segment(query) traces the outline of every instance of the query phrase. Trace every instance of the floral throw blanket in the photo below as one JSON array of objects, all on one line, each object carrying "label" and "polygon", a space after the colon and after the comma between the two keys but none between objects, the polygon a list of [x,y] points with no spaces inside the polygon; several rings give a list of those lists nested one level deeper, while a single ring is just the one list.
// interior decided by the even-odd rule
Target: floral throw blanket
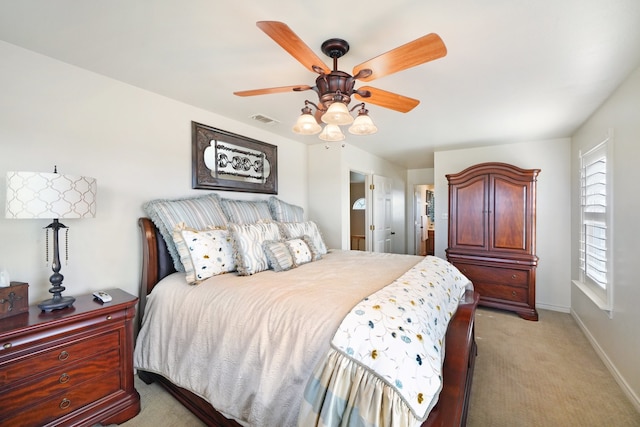
[{"label": "floral throw blanket", "polygon": [[443,342],[449,322],[466,290],[471,288],[471,283],[451,263],[430,255],[392,283],[359,302],[343,320],[334,336],[326,359],[316,370],[306,389],[298,425],[339,426],[405,426],[418,425],[425,420],[436,403],[442,386]]}]

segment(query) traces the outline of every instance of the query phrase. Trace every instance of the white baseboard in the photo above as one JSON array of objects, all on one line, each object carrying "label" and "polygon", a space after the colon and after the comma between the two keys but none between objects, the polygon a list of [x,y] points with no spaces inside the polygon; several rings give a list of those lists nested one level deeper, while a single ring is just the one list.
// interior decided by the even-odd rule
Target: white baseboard
[{"label": "white baseboard", "polygon": [[633,391],[601,347],[574,310],[571,310],[570,313],[591,344],[594,349],[612,375],[615,380],[634,406],[640,413],[640,397]]},{"label": "white baseboard", "polygon": [[567,313],[570,313],[570,307],[562,306],[557,306],[548,304],[540,303],[536,303],[536,308],[539,309],[544,309],[552,311]]}]

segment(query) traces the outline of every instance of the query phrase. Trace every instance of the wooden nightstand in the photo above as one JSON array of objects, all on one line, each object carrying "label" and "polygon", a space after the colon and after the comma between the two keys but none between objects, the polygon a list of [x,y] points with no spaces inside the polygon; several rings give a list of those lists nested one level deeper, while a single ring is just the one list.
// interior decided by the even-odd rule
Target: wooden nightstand
[{"label": "wooden nightstand", "polygon": [[140,397],[134,387],[133,372],[133,323],[137,298],[119,289],[106,290],[114,298],[111,302],[103,304],[93,299],[92,295],[79,296],[72,307],[47,313],[34,306],[27,312],[0,320],[0,394],[2,401],[0,408],[0,425],[41,426],[88,426],[98,423],[105,425],[121,423],[135,416],[140,410]]}]

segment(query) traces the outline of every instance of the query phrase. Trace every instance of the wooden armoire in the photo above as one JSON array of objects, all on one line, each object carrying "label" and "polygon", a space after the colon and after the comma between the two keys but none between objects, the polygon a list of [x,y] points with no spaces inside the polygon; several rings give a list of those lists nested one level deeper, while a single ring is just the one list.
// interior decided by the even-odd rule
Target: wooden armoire
[{"label": "wooden armoire", "polygon": [[509,164],[492,162],[472,166],[456,174],[446,174],[449,185],[449,229],[447,259],[472,281],[476,290],[480,295],[480,305],[513,311],[523,318],[529,320],[538,320],[535,302],[536,269],[538,261],[536,254],[536,182],[540,169],[522,169]]}]

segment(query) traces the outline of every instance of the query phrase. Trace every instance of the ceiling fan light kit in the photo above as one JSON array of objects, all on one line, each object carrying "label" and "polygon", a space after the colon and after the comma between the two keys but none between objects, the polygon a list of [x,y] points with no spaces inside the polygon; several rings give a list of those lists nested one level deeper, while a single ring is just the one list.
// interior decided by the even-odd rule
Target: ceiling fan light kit
[{"label": "ceiling fan light kit", "polygon": [[331,142],[335,142],[344,140],[345,136],[342,132],[339,126],[334,124],[327,124],[324,128],[322,132],[320,133],[319,138],[324,141]]},{"label": "ceiling fan light kit", "polygon": [[378,129],[374,124],[371,118],[369,117],[367,108],[366,110],[363,102],[362,106],[358,113],[358,115],[349,129],[349,132],[356,135],[370,135],[376,133]]},{"label": "ceiling fan light kit", "polygon": [[319,133],[323,129],[318,123],[315,117],[311,114],[312,110],[306,105],[302,110],[302,113],[293,127],[293,132],[298,134],[305,135],[311,135]]},{"label": "ceiling fan light kit", "polygon": [[[284,23],[275,21],[260,21],[255,24],[284,49],[308,69],[318,74],[315,86],[298,85],[234,92],[237,96],[250,96],[293,91],[314,90],[318,96],[318,105],[305,99],[305,107],[292,129],[296,134],[311,135],[321,132],[319,138],[325,141],[341,141],[346,139],[339,126],[350,125],[349,132],[356,135],[369,135],[377,132],[377,128],[370,117],[363,102],[349,109],[352,95],[360,101],[366,101],[375,105],[405,113],[412,110],[419,104],[418,100],[368,86],[355,89],[356,80],[369,81],[419,65],[445,56],[447,52],[445,45],[437,34],[428,34],[362,63],[353,68],[353,75],[338,70],[337,60],[349,51],[349,45],[345,40],[334,38],[325,41],[321,47],[322,52],[333,60],[333,71],[329,69],[317,55]],[[355,119],[351,114],[356,108],[360,108]],[[314,115],[310,106],[316,110]],[[320,123],[326,124],[323,129]]]},{"label": "ceiling fan light kit", "polygon": [[322,122],[328,124],[332,124],[340,126],[343,125],[349,125],[353,123],[354,119],[351,115],[348,108],[344,103],[340,101],[331,103],[325,113],[321,117]]}]

